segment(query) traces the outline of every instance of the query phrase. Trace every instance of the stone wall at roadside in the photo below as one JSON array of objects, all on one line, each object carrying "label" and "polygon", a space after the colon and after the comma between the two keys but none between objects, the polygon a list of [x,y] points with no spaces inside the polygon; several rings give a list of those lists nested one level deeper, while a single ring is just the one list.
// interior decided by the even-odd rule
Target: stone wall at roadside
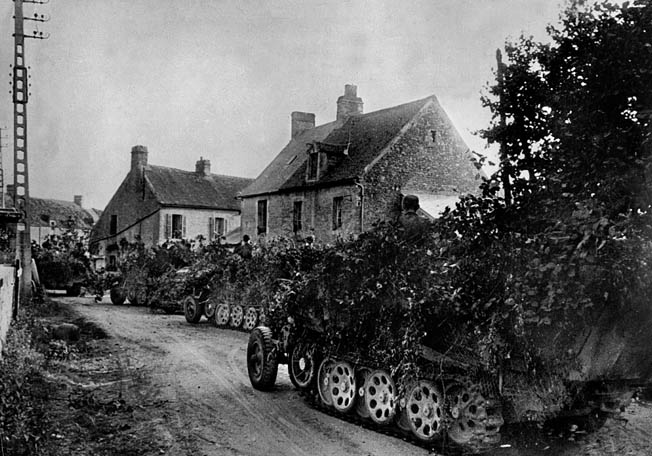
[{"label": "stone wall at roadside", "polygon": [[13,302],[14,274],[14,266],[1,264],[0,267],[0,358],[1,358],[5,343],[7,334],[12,317]]}]

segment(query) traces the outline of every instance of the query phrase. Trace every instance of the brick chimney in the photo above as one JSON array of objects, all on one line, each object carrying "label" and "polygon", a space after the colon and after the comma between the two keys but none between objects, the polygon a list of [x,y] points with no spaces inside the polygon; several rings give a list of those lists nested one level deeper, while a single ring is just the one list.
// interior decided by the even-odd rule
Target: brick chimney
[{"label": "brick chimney", "polygon": [[344,121],[352,115],[363,113],[363,102],[361,98],[357,97],[357,85],[347,84],[345,87],[344,95],[339,97],[337,101],[337,114],[336,119],[339,121]]},{"label": "brick chimney", "polygon": [[80,207],[82,207],[82,203],[83,197],[82,195],[74,195],[74,203]]},{"label": "brick chimney", "polygon": [[196,166],[195,171],[199,176],[205,177],[209,175],[210,173],[210,161],[208,160],[203,159],[203,157],[199,157],[201,158],[196,162]]},{"label": "brick chimney", "polygon": [[299,134],[309,129],[315,128],[315,113],[297,112],[296,111],[291,113],[291,137],[293,138]]},{"label": "brick chimney", "polygon": [[146,146],[138,145],[132,147],[131,152],[131,169],[133,170],[137,168],[141,168],[147,165],[148,157],[148,151]]}]

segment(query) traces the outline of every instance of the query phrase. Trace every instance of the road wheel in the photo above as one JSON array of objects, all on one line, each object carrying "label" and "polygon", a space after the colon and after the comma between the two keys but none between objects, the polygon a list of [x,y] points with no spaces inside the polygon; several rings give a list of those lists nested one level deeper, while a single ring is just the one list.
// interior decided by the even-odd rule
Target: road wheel
[{"label": "road wheel", "polygon": [[215,312],[217,307],[217,301],[213,299],[210,299],[205,303],[204,308],[204,312],[207,319],[210,320],[215,316]]},{"label": "road wheel", "polygon": [[234,328],[239,328],[242,324],[244,316],[244,312],[241,305],[235,305],[231,308],[231,312],[229,321],[229,325]]},{"label": "road wheel", "polygon": [[228,325],[230,313],[230,309],[228,305],[223,303],[217,306],[215,313],[215,319],[214,319],[216,326],[220,327],[224,327]]},{"label": "road wheel", "polygon": [[338,362],[333,367],[330,373],[329,380],[329,385],[330,393],[333,403],[333,407],[340,412],[348,412],[354,406],[357,392],[356,389],[355,375],[353,367],[348,362]]},{"label": "road wheel", "polygon": [[110,296],[111,302],[115,305],[123,305],[126,299],[126,295],[123,288],[118,286],[117,286],[110,288]]},{"label": "road wheel", "polygon": [[396,406],[397,392],[395,384],[389,373],[384,370],[376,370],[370,374],[365,385],[364,398],[371,419],[378,424],[383,425],[389,424],[393,419],[396,412]]},{"label": "road wheel", "polygon": [[276,378],[278,370],[278,365],[271,330],[263,326],[259,326],[252,331],[249,338],[247,349],[247,365],[250,381],[253,387],[258,390],[267,391],[273,388]]},{"label": "road wheel", "polygon": [[131,305],[136,306],[145,305],[147,300],[147,293],[144,287],[136,287],[127,293],[127,299]]},{"label": "road wheel", "polygon": [[432,382],[425,380],[420,381],[409,390],[405,411],[407,416],[410,429],[415,437],[421,441],[428,442],[432,441],[441,435],[443,429],[444,413],[444,405],[442,396],[437,387]]},{"label": "road wheel", "polygon": [[256,326],[258,322],[258,311],[253,307],[249,307],[245,313],[243,322],[242,326],[244,330],[249,331],[253,330]]},{"label": "road wheel", "polygon": [[318,361],[316,355],[316,348],[314,344],[299,343],[290,349],[288,368],[288,373],[291,381],[296,388],[302,390],[309,389],[313,384],[317,375]]},{"label": "road wheel", "polygon": [[192,296],[187,296],[183,301],[184,314],[187,322],[192,323],[198,323],[200,320],[203,313],[202,305]]},{"label": "road wheel", "polygon": [[335,362],[329,358],[325,358],[322,362],[319,368],[317,377],[318,387],[318,393],[320,398],[323,405],[328,406],[332,406],[333,402],[333,399],[331,395],[329,386],[330,380],[330,373],[332,369],[335,364]]}]

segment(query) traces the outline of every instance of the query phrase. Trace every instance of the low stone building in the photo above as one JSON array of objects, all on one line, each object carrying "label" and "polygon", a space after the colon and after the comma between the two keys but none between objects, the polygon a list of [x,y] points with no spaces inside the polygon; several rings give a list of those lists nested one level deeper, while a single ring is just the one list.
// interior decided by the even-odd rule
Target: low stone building
[{"label": "low stone building", "polygon": [[90,244],[92,250],[101,256],[106,256],[108,266],[118,261],[120,243],[140,241],[147,246],[159,245],[167,241],[194,241],[200,237],[207,242],[230,235],[237,239],[240,235],[240,203],[236,197],[239,192],[251,183],[252,179],[214,174],[210,172],[210,161],[202,158],[197,161],[194,172],[148,164],[148,149],[143,146],[134,146],[131,151],[131,167],[127,175],[105,209],[92,231]]},{"label": "low stone building", "polygon": [[291,116],[291,140],[259,176],[242,193],[242,232],[251,236],[293,236],[297,238],[312,236],[318,241],[327,242],[359,233],[372,227],[378,221],[396,219],[400,213],[400,203],[403,195],[412,193],[420,197],[435,218],[445,207],[452,205],[461,195],[479,192],[480,172],[472,161],[472,154],[439,103],[435,96],[364,114],[362,99],[357,96],[357,86],[347,85],[343,96],[338,98],[336,121],[315,126],[315,114],[294,111]]}]

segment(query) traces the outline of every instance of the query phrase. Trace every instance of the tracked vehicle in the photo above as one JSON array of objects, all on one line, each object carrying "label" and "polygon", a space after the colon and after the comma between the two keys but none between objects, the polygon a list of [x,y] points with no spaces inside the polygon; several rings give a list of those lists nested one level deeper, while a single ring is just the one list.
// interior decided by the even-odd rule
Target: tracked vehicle
[{"label": "tracked vehicle", "polygon": [[[310,273],[303,273],[286,294],[277,316],[271,309],[268,326],[259,326],[251,332],[247,349],[247,366],[252,387],[264,391],[273,390],[279,364],[286,364],[291,381],[315,407],[349,420],[363,422],[382,431],[410,437],[414,442],[432,449],[457,447],[467,451],[482,451],[497,444],[504,425],[535,421],[541,423],[561,417],[586,417],[621,412],[638,388],[652,383],[652,346],[647,339],[652,323],[652,306],[642,301],[630,305],[626,313],[607,304],[593,306],[582,314],[561,314],[547,324],[521,322],[518,332],[511,334],[510,318],[494,334],[493,318],[496,310],[458,310],[444,279],[451,266],[400,249],[384,238],[325,255]],[[510,348],[501,352],[485,352],[482,345],[492,337]],[[512,303],[501,304],[496,309],[513,309]]]}]

